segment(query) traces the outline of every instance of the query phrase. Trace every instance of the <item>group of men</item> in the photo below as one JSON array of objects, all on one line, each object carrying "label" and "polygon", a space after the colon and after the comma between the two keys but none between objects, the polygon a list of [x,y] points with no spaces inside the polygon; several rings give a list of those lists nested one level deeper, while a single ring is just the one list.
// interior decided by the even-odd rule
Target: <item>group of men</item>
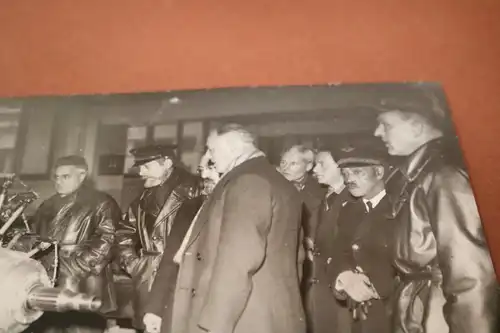
[{"label": "group of men", "polygon": [[[224,125],[210,133],[206,141],[207,150],[200,162],[200,179],[175,165],[175,153],[170,147],[152,146],[133,150],[139,172],[145,181],[144,190],[123,215],[113,198],[86,185],[87,167],[83,158],[72,156],[59,159],[55,168],[54,179],[57,193],[40,206],[32,221],[41,238],[56,240],[60,248],[57,284],[62,287],[99,296],[103,301],[100,315],[79,314],[46,314],[37,324],[36,332],[104,332],[106,314],[117,309],[111,262],[116,262],[133,280],[134,327],[148,333],[278,333],[358,333],[444,333],[497,333],[498,290],[495,274],[468,176],[462,168],[449,163],[443,143],[443,133],[436,115],[428,110],[389,108],[380,113],[373,139],[341,149],[322,148],[317,152],[299,145],[285,152],[278,167],[271,165],[263,152],[258,149],[255,137],[243,127],[235,124]],[[48,249],[41,259],[51,271],[53,249]],[[389,155],[402,157],[400,164],[391,166],[388,162]]]}]

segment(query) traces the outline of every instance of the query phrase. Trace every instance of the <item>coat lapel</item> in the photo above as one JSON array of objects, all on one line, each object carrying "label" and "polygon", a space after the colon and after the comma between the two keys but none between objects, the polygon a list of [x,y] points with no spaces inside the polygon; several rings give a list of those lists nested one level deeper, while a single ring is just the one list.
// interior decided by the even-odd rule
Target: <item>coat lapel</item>
[{"label": "coat lapel", "polygon": [[[156,228],[166,220],[173,214],[176,213],[181,204],[181,200],[171,200],[173,199],[177,199],[176,197],[172,198],[172,197],[177,195],[174,190],[180,182],[180,176],[176,168],[170,176],[163,186],[167,187],[165,195],[165,201],[154,223],[152,230]],[[167,226],[167,230],[171,227]]]},{"label": "coat lapel", "polygon": [[[200,233],[203,227],[208,220],[209,216],[209,212],[214,204],[215,203],[220,200],[222,195],[222,191],[221,187],[217,188],[221,184],[219,183],[214,190],[214,192],[208,197],[206,202],[202,206],[199,213],[196,218],[193,222],[194,223],[192,232],[186,248],[189,248],[194,242]],[[218,200],[213,199],[217,196]]]},{"label": "coat lapel", "polygon": [[221,204],[227,184],[233,179],[243,173],[248,169],[251,169],[264,162],[267,162],[266,157],[260,156],[258,157],[252,158],[242,163],[231,170],[218,182],[213,191],[208,197],[206,202],[202,207],[194,226],[190,239],[186,248],[190,247],[198,237],[201,231],[209,218],[209,213],[215,204]]},{"label": "coat lapel", "polygon": [[68,226],[70,219],[70,213],[71,209],[75,204],[75,200],[71,200],[71,201],[65,204],[57,213],[55,217],[50,223],[48,227],[48,237],[52,239],[59,240],[64,234]]},{"label": "coat lapel", "polygon": [[[137,215],[136,217],[137,229],[141,243],[145,249],[150,249],[150,243],[149,238],[144,236],[147,234],[147,229],[145,223],[145,213],[141,206],[141,201],[145,194],[145,190],[141,195],[140,199],[137,202]],[[130,208],[130,214],[134,214],[133,209]]]}]

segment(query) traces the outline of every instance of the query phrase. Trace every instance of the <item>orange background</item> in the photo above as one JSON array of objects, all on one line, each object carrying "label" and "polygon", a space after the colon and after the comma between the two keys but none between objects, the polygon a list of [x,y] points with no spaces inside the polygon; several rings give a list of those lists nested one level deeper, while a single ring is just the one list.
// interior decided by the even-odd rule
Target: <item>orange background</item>
[{"label": "orange background", "polygon": [[500,86],[500,19],[500,0],[431,0],[412,1],[390,0],[353,1],[315,0],[300,1],[172,0],[69,1],[58,0],[28,1],[2,0],[0,14],[0,96],[152,91],[235,86],[317,84],[336,82],[438,81],[444,84],[469,166],[485,227],[497,268],[500,268],[500,199],[500,175],[498,171],[500,122],[497,117]]}]

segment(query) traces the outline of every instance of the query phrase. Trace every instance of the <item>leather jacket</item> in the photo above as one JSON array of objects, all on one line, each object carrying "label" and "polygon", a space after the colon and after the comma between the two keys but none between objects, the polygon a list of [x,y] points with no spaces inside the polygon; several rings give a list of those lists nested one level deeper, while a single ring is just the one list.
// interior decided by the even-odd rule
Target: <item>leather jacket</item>
[{"label": "leather jacket", "polygon": [[433,140],[424,145],[407,158],[405,163],[394,171],[388,180],[387,186],[392,206],[391,217],[396,218],[394,263],[398,274],[395,315],[395,332],[452,333],[489,333],[498,332],[497,319],[497,309],[498,295],[495,273],[468,175],[462,168],[449,164],[445,154],[444,146],[441,140]]},{"label": "leather jacket", "polygon": [[[174,222],[181,206],[184,202],[201,195],[201,179],[181,169],[175,168],[165,182],[156,188],[145,189],[137,199],[133,201],[123,218],[117,234],[118,257],[120,265],[132,278],[132,283],[134,287],[134,295],[132,295],[134,312],[134,325],[137,329],[142,327],[142,317],[148,298],[148,294],[153,282]],[[147,203],[147,193],[154,189],[152,201],[157,201],[152,205]]]},{"label": "leather jacket", "polygon": [[[107,194],[93,189],[84,185],[74,193],[63,198],[58,195],[55,195],[43,202],[34,215],[32,221],[35,232],[43,238],[57,241],[59,245],[59,263],[56,282],[56,286],[94,295],[102,299],[101,313],[107,313],[116,310],[116,298],[111,267],[109,264],[112,257],[112,249],[115,239],[116,227],[121,218],[121,211],[115,200]],[[54,246],[42,253],[41,261],[49,272],[49,276],[53,275]]]}]

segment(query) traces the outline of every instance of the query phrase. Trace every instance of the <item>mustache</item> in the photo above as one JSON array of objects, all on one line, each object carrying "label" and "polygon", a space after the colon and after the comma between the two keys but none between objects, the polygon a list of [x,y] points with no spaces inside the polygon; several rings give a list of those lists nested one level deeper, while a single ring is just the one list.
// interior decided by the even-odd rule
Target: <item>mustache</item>
[{"label": "mustache", "polygon": [[352,182],[347,182],[346,185],[348,188],[357,188],[358,186],[356,183]]}]

